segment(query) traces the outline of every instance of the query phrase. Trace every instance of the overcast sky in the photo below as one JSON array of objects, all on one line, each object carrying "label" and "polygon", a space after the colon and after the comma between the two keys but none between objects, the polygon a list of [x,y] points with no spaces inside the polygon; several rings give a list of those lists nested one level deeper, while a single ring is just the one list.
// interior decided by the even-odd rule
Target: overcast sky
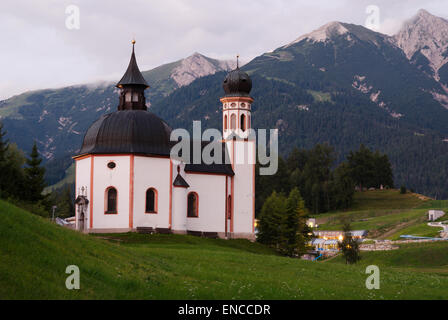
[{"label": "overcast sky", "polygon": [[[421,7],[440,17],[448,18],[448,0],[377,1],[349,0],[199,0],[55,0],[0,0],[0,100],[27,90],[63,86],[105,80],[117,80],[124,72],[129,60],[132,37],[136,39],[136,52],[140,69],[145,70],[186,57],[197,51],[212,58],[229,59],[240,53],[242,61],[247,62],[255,57],[292,41],[303,34],[309,32],[330,21],[339,21],[364,25],[367,17],[366,9],[368,5],[376,5],[380,10],[380,32],[391,34],[396,32],[403,21],[413,16]],[[79,10],[79,29],[67,29],[67,18],[70,28],[74,26],[75,17],[66,11],[69,5],[75,5]]]}]

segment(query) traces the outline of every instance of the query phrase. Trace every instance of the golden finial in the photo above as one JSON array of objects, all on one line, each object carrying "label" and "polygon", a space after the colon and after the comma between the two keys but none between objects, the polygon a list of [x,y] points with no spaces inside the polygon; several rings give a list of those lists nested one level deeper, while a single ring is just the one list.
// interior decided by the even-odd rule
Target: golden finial
[{"label": "golden finial", "polygon": [[131,41],[133,45],[136,43],[135,39],[131,39],[133,40]]}]

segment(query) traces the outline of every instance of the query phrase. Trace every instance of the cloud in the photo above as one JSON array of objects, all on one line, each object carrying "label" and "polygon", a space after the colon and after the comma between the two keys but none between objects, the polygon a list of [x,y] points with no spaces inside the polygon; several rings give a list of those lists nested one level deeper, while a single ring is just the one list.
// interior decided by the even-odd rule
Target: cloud
[{"label": "cloud", "polygon": [[[214,58],[229,59],[240,53],[242,61],[248,61],[259,55],[288,43],[303,34],[309,32],[330,21],[339,21],[364,24],[366,17],[365,8],[371,1],[344,0],[340,1],[322,0],[318,1],[278,0],[229,0],[225,1],[203,0],[188,1],[184,0],[129,0],[125,1],[111,0],[48,0],[32,1],[2,1],[2,9],[0,13],[0,28],[7,31],[0,33],[0,68],[3,78],[0,82],[0,100],[29,89],[56,87],[103,80],[115,80],[119,78],[128,64],[131,47],[129,42],[134,36],[137,41],[136,48],[140,69],[145,70],[189,56],[195,51]],[[422,5],[430,11],[438,15],[448,15],[448,4],[440,0],[424,1],[390,1],[380,0],[376,3],[381,9],[381,31],[387,33],[396,32],[403,20],[415,14]],[[80,30],[68,30],[65,25],[67,5],[78,5],[80,12]]]}]

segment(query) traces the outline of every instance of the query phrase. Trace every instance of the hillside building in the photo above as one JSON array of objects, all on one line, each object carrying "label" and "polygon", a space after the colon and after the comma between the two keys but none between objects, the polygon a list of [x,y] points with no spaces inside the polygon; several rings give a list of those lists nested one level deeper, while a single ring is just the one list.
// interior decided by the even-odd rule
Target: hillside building
[{"label": "hillside building", "polygon": [[[251,107],[254,100],[250,95],[252,84],[250,77],[238,67],[227,75],[223,83],[224,95],[220,100],[222,104],[222,141],[218,142],[223,151],[223,163],[207,164],[202,160],[192,163],[170,157],[171,149],[175,143],[170,140],[172,129],[166,122],[148,110],[144,92],[149,86],[137,66],[133,42],[131,58],[127,70],[116,86],[120,91],[117,111],[102,116],[92,124],[85,134],[81,149],[74,159],[76,163],[76,229],[85,232],[129,232],[143,228],[166,233],[197,234],[227,238],[243,238],[254,239],[255,197],[255,141],[241,138],[251,126]],[[246,161],[235,161],[243,156],[243,151],[247,154]],[[200,148],[206,148],[211,142],[202,142]]]}]

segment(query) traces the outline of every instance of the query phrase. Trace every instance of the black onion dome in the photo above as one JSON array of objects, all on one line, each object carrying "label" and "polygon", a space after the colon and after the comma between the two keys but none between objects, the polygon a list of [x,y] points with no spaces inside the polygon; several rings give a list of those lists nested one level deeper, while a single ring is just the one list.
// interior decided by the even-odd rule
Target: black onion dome
[{"label": "black onion dome", "polygon": [[223,83],[223,88],[227,96],[248,96],[252,88],[252,83],[251,79],[247,73],[238,68],[228,73]]},{"label": "black onion dome", "polygon": [[94,122],[86,132],[80,152],[80,155],[85,154],[97,154],[130,153],[169,156],[171,145],[170,140],[171,128],[161,119],[151,112],[143,110],[127,110],[123,111],[118,111],[101,116],[98,120]]}]

